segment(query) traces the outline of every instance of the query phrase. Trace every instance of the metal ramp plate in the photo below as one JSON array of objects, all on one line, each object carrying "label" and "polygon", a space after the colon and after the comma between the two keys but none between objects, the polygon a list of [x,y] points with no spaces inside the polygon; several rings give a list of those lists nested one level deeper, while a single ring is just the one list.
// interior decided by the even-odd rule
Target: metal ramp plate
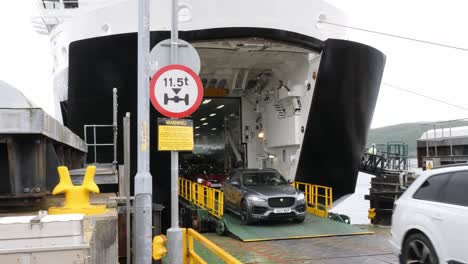
[{"label": "metal ramp plate", "polygon": [[372,234],[373,232],[351,225],[320,217],[309,214],[308,213],[305,220],[303,223],[281,222],[261,223],[253,225],[243,225],[241,222],[239,217],[229,213],[223,215],[224,223],[229,233],[245,242],[290,239],[309,238],[335,236],[353,235]]},{"label": "metal ramp plate", "polygon": [[[96,166],[96,173],[94,179],[97,185],[98,184],[117,184],[118,182],[118,171],[113,168],[113,164],[95,164]],[[83,178],[86,168],[82,168],[80,169],[70,170],[70,176],[74,185],[80,185],[82,182]]]}]

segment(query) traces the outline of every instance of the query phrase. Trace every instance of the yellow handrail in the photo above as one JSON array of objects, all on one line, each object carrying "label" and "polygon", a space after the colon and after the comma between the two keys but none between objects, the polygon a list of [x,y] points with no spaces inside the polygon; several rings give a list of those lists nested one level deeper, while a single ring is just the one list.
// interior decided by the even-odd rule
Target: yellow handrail
[{"label": "yellow handrail", "polygon": [[308,183],[298,182],[294,182],[293,185],[296,189],[303,191],[305,198],[308,212],[321,217],[328,218],[328,212],[333,206],[332,188],[324,186],[319,185],[315,185]]},{"label": "yellow handrail", "polygon": [[[223,192],[219,190],[202,185],[184,178],[179,178],[179,196],[195,205],[207,210],[211,214],[218,218],[221,218],[223,214],[224,202]],[[328,212],[333,206],[332,188],[324,186],[301,182],[295,182],[291,185],[297,189],[303,191],[305,198],[308,212],[318,216],[328,218]]]},{"label": "yellow handrail", "polygon": [[190,228],[186,229],[184,227],[183,232],[184,264],[206,264],[207,262],[200,257],[194,250],[194,239],[209,250],[226,263],[231,264],[241,264],[241,262],[222,249],[202,235]]},{"label": "yellow handrail", "polygon": [[223,196],[223,192],[219,190],[205,186],[201,184],[183,178],[179,178],[179,196],[192,203],[193,204],[205,209],[210,213],[216,217],[221,218],[223,214],[223,207],[224,203]]}]

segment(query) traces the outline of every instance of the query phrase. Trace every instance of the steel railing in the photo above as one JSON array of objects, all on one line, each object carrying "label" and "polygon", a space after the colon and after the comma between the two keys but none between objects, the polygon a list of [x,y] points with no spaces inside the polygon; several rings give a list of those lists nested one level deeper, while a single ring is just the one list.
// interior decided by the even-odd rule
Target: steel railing
[{"label": "steel railing", "polygon": [[366,152],[363,153],[359,170],[366,173],[379,176],[378,175],[382,174],[386,170],[409,170],[409,156],[404,156],[396,154],[383,152],[379,154],[371,154]]},{"label": "steel railing", "polygon": [[293,182],[293,187],[304,192],[307,207],[307,211],[310,213],[321,217],[328,218],[328,212],[332,209],[333,203],[332,189],[333,188],[319,185],[314,185],[309,183],[297,182]]},{"label": "steel railing", "polygon": [[179,178],[179,196],[190,202],[195,205],[204,209],[217,218],[221,218],[223,214],[224,199],[222,191],[212,188],[203,185],[183,178]]},{"label": "steel railing", "polygon": [[[89,152],[89,148],[93,146],[94,152],[94,164],[98,163],[97,156],[97,147],[108,147],[113,146],[113,163],[116,167],[117,163],[117,146],[118,128],[117,117],[118,113],[117,94],[117,90],[115,87],[113,90],[113,124],[109,125],[105,124],[106,125],[98,124],[84,125],[84,140]],[[113,130],[113,143],[97,143],[97,133],[96,128],[107,128],[112,126]],[[93,142],[91,143],[88,142],[88,134],[87,132],[89,128],[92,128]]]},{"label": "steel railing", "polygon": [[186,229],[184,227],[183,232],[183,249],[184,263],[197,264],[204,264],[208,263],[199,256],[196,252],[194,248],[194,241],[196,241],[214,254],[226,263],[231,264],[239,264],[243,262],[241,262],[219,247],[205,237],[194,230],[190,228]]},{"label": "steel railing", "polygon": [[[223,192],[219,190],[202,185],[184,178],[179,178],[179,195],[186,200],[195,205],[206,210],[211,214],[217,218],[221,218],[223,214],[224,202]],[[300,182],[293,182],[292,186],[299,190],[303,191],[305,198],[308,212],[317,216],[327,218],[329,210],[332,210],[333,202],[332,188],[324,186]]]}]

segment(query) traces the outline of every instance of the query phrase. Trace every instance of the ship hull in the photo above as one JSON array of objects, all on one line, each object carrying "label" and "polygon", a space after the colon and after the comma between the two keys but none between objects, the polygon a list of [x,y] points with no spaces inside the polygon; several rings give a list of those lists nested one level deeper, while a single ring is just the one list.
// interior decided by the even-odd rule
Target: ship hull
[{"label": "ship hull", "polygon": [[[308,119],[295,177],[299,181],[313,183],[333,187],[335,199],[354,192],[360,159],[372,118],[385,62],[385,56],[374,48],[357,43],[341,40],[331,40],[323,41],[304,35],[282,30],[259,28],[222,28],[179,32],[179,37],[189,42],[222,39],[247,38],[257,37],[301,47],[322,54],[318,75]],[[68,100],[62,103],[62,111],[65,124],[74,132],[83,137],[83,125],[110,123],[112,116],[112,88],[119,88],[119,120],[128,112],[132,113],[131,132],[131,153],[137,153],[136,123],[137,103],[137,33],[129,33],[75,41],[70,44],[68,94]],[[155,203],[170,205],[170,152],[157,152],[157,118],[161,115],[151,107],[150,112],[150,139],[151,151],[150,155],[151,173],[153,177],[153,199]],[[151,47],[171,36],[169,31],[151,32]],[[101,149],[99,159],[112,159],[112,150]],[[131,155],[131,176],[136,174],[137,155]],[[163,231],[170,223],[169,214],[163,214]],[[98,141],[111,142],[110,134],[97,137]],[[123,155],[121,148],[118,154],[118,161],[122,163]],[[119,147],[123,138],[119,135]]]}]

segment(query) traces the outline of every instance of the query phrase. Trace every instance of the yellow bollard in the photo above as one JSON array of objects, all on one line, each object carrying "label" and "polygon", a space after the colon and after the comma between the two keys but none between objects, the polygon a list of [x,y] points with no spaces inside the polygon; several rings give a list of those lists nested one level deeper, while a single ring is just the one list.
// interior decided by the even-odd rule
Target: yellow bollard
[{"label": "yellow bollard", "polygon": [[165,244],[167,242],[167,238],[163,235],[158,235],[153,238],[152,247],[152,256],[154,260],[159,260],[163,258],[166,255],[167,251]]},{"label": "yellow bollard", "polygon": [[376,217],[376,213],[375,208],[370,208],[368,211],[368,218],[372,220]]},{"label": "yellow bollard", "polygon": [[83,214],[88,215],[105,213],[107,209],[105,205],[91,205],[89,202],[89,193],[99,193],[99,189],[94,181],[94,177],[96,170],[96,166],[88,166],[85,173],[81,186],[74,186],[71,180],[69,173],[68,168],[64,166],[60,166],[58,169],[60,179],[59,183],[52,192],[53,195],[64,193],[65,195],[65,202],[63,207],[51,207],[47,210],[49,214]]}]

